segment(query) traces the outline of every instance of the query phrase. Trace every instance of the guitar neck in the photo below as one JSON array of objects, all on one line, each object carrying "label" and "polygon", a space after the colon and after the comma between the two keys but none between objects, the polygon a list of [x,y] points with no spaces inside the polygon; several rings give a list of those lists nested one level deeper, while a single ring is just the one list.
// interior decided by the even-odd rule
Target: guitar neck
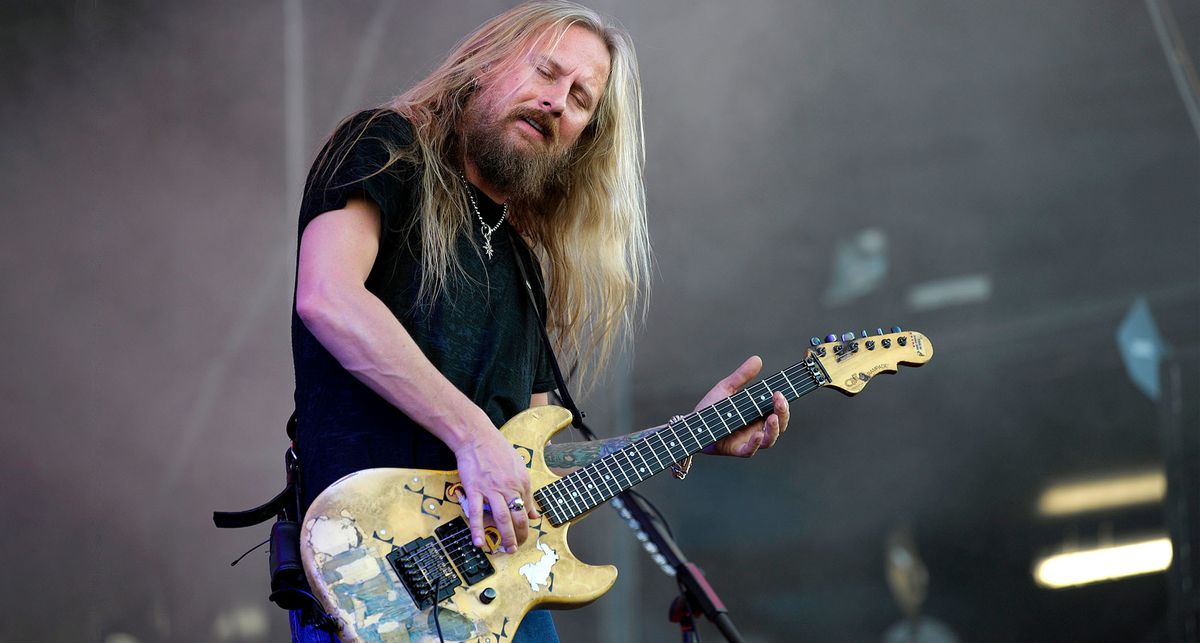
[{"label": "guitar neck", "polygon": [[707,447],[742,427],[770,413],[773,408],[772,391],[780,391],[789,401],[797,399],[826,384],[827,377],[818,362],[811,357],[775,374],[752,383],[739,392],[672,422],[662,429],[633,442],[620,450],[609,454],[536,491],[534,495],[544,513],[555,526],[566,523],[668,468],[672,464]]}]

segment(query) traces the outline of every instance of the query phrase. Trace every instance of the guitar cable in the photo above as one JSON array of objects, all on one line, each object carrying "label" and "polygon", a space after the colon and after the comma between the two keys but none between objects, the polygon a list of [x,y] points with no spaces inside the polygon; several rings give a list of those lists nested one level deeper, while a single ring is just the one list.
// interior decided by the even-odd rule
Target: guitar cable
[{"label": "guitar cable", "polygon": [[435,589],[433,599],[433,610],[432,614],[438,636],[440,643],[445,643],[440,622],[439,606],[440,604],[440,593],[444,583],[446,583],[448,579],[444,577],[438,581]]}]

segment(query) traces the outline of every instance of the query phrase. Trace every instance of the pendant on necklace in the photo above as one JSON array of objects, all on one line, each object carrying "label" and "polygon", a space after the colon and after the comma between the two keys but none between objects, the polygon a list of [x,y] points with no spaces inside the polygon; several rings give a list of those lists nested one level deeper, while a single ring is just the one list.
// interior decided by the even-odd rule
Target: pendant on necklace
[{"label": "pendant on necklace", "polygon": [[480,227],[484,238],[484,244],[483,248],[489,260],[493,257],[493,250],[490,238],[492,230],[488,230],[488,226],[484,225]]}]

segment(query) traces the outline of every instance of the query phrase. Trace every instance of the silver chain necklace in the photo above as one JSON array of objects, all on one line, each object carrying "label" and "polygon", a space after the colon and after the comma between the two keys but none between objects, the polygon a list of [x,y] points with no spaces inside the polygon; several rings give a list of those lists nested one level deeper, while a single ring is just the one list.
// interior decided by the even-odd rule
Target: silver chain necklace
[{"label": "silver chain necklace", "polygon": [[493,257],[493,248],[491,244],[491,237],[505,221],[508,210],[508,203],[506,202],[503,206],[501,219],[493,226],[490,226],[484,221],[469,182],[465,178],[460,172],[459,176],[464,186],[470,203],[475,214],[481,225],[480,229],[484,240],[484,244],[483,248],[489,260]]}]

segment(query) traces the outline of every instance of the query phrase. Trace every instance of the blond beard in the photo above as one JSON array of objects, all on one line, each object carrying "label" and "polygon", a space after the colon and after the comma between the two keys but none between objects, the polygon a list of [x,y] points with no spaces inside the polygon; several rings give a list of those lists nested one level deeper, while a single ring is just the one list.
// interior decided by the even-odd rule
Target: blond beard
[{"label": "blond beard", "polygon": [[500,192],[507,195],[511,204],[528,206],[538,204],[540,210],[547,202],[561,198],[565,194],[569,181],[569,172],[572,158],[571,149],[560,149],[552,145],[543,150],[519,148],[509,140],[507,128],[514,121],[511,114],[496,120],[477,106],[472,107],[464,120],[462,131],[464,157],[471,160],[481,179]]}]

